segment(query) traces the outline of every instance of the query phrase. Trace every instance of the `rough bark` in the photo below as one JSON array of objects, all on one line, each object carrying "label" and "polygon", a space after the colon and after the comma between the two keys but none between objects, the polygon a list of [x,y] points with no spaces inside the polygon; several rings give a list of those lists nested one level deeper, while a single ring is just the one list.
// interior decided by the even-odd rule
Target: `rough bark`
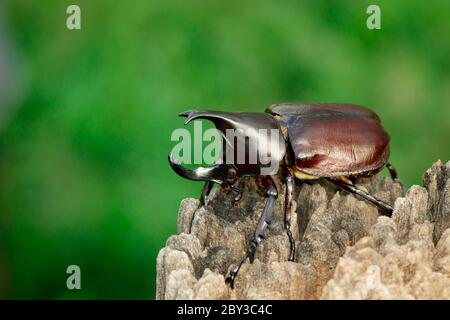
[{"label": "rough bark", "polygon": [[288,262],[289,242],[283,227],[284,186],[280,185],[276,208],[267,238],[257,250],[253,264],[247,261],[242,267],[235,281],[235,290],[230,290],[223,281],[230,266],[239,258],[250,242],[265,203],[265,198],[260,195],[252,178],[242,180],[243,197],[239,203],[234,203],[232,193],[228,194],[219,189],[213,190],[205,206],[200,208],[198,200],[185,198],[180,205],[178,221],[178,235],[171,236],[157,257],[157,299],[392,299],[419,299],[450,298],[450,233],[447,229],[450,225],[450,161],[444,166],[439,160],[424,174],[424,187],[412,186],[406,193],[401,181],[379,176],[358,179],[357,185],[379,198],[395,206],[392,218],[382,217],[374,206],[344,191],[339,190],[327,181],[319,180],[297,184],[292,216],[293,223],[291,228],[297,247],[295,262]]}]

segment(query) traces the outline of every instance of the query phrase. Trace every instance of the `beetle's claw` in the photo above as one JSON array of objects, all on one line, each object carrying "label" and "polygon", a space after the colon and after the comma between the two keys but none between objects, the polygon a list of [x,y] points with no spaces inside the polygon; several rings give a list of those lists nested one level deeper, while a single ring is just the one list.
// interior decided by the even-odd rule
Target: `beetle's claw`
[{"label": "beetle's claw", "polygon": [[234,281],[236,274],[231,272],[230,273],[227,277],[226,276],[225,282],[228,286],[229,285],[231,289],[234,289]]},{"label": "beetle's claw", "polygon": [[234,289],[234,282],[241,265],[242,261],[234,265],[229,272],[228,275],[225,280],[225,283],[230,286],[231,289]]},{"label": "beetle's claw", "polygon": [[249,256],[249,260],[250,264],[253,264],[255,259],[255,252],[252,252]]},{"label": "beetle's claw", "polygon": [[236,194],[234,198],[234,202],[239,202],[242,198],[242,191],[239,189],[235,188],[234,187],[233,192],[237,193]]}]

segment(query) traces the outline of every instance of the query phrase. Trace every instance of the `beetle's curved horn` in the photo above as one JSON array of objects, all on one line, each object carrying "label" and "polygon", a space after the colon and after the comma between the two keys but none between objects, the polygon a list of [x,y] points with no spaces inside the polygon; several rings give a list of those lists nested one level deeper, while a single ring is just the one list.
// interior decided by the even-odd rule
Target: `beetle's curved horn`
[{"label": "beetle's curved horn", "polygon": [[196,119],[204,119],[213,122],[217,129],[224,134],[225,134],[226,129],[237,129],[241,120],[235,113],[226,112],[209,110],[190,110],[183,112],[178,115],[186,118],[185,125]]},{"label": "beetle's curved horn", "polygon": [[[233,164],[239,176],[246,175],[261,174],[263,166],[269,168],[270,174],[274,174],[286,153],[286,142],[282,134],[280,126],[276,119],[271,115],[267,113],[245,112],[227,112],[208,110],[191,110],[178,114],[186,118],[185,124],[197,119],[205,119],[213,122],[226,144],[222,144],[222,163]],[[214,176],[219,168],[222,170],[229,169],[229,166],[220,165],[216,167],[202,168],[188,174],[185,169],[177,168],[188,180],[190,175],[197,180],[205,175]],[[206,169],[208,173],[204,173]]]},{"label": "beetle's curved horn", "polygon": [[[279,126],[275,119],[270,115],[266,113],[242,112],[228,112],[209,110],[189,110],[179,114],[179,116],[186,118],[185,125],[196,119],[204,119],[213,122],[226,143],[233,148],[234,146],[234,142],[227,139],[227,129],[237,130],[243,133],[247,133],[251,130],[257,131],[260,129],[267,130],[274,129],[279,130]],[[281,138],[278,142],[282,153],[284,156],[284,142]]]},{"label": "beetle's curved horn", "polygon": [[186,118],[185,123],[186,124],[187,124],[193,120],[198,119],[206,119],[211,121],[217,125],[219,123],[227,122],[231,124],[233,121],[232,113],[219,111],[207,110],[189,110],[179,114],[179,116],[184,117]]},{"label": "beetle's curved horn", "polygon": [[213,122],[220,135],[221,135],[227,145],[232,146],[231,142],[226,138],[226,129],[237,129],[236,121],[237,122],[234,118],[232,113],[218,111],[206,110],[191,110],[183,112],[178,115],[186,118],[185,125],[193,120],[198,119],[204,119]]},{"label": "beetle's curved horn", "polygon": [[216,164],[206,167],[199,167],[195,169],[189,169],[182,166],[173,157],[172,153],[170,153],[168,159],[171,166],[174,171],[180,176],[187,179],[195,181],[209,181],[214,182],[220,184],[227,184],[227,173],[230,166],[225,164]]}]

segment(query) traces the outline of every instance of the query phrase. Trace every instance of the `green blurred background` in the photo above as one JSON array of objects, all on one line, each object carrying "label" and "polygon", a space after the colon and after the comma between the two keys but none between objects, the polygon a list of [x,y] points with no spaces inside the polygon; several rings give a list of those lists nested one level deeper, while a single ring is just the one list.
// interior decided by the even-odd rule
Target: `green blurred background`
[{"label": "green blurred background", "polygon": [[[392,160],[406,184],[421,183],[421,175],[436,159],[449,160],[450,153],[450,1],[445,1],[222,1],[54,1],[2,0],[0,4],[0,24],[4,63],[0,65],[0,84],[7,88],[2,93],[0,114],[0,298],[155,298],[155,258],[168,236],[176,232],[177,209],[181,198],[199,195],[201,184],[182,180],[171,171],[167,163],[167,155],[173,145],[169,135],[183,123],[176,115],[191,106],[226,110],[262,111],[271,103],[291,101],[325,101],[348,102],[369,106],[379,114],[392,139]],[[68,31],[65,26],[67,5],[76,3],[81,7],[82,31]],[[82,273],[82,290],[69,291],[66,287],[66,267],[71,264],[80,265]],[[379,4],[382,11],[382,30],[368,30],[366,9],[369,4]]]}]

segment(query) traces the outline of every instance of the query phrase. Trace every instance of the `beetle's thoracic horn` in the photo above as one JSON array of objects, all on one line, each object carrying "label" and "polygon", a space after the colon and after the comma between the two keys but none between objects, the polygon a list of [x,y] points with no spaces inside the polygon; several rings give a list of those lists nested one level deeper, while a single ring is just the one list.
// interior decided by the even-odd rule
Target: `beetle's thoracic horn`
[{"label": "beetle's thoracic horn", "polygon": [[199,181],[211,181],[220,184],[226,183],[227,172],[229,168],[229,166],[225,164],[216,164],[206,167],[199,167],[195,169],[189,169],[182,166],[173,157],[172,153],[170,153],[168,159],[171,166],[174,171],[180,176],[190,180]]},{"label": "beetle's thoracic horn", "polygon": [[206,119],[211,121],[217,125],[228,123],[227,128],[233,128],[233,121],[236,119],[233,119],[233,114],[225,112],[209,110],[191,110],[180,113],[179,116],[186,118],[185,123],[186,125],[193,120],[198,119]]},{"label": "beetle's thoracic horn", "polygon": [[[274,175],[286,152],[286,143],[280,130],[280,126],[276,119],[271,115],[266,113],[244,112],[225,112],[209,110],[190,110],[178,114],[185,119],[185,125],[196,119],[204,119],[212,122],[223,139],[222,149],[221,162],[227,164],[217,164],[204,168],[199,168],[192,170],[182,167],[169,157],[169,161],[175,172],[181,176],[192,180],[223,181],[222,184],[230,184],[231,179],[227,174],[229,169],[234,169],[236,174],[240,176],[260,174],[267,164],[268,159],[270,162],[269,171],[264,171]],[[235,175],[231,171],[230,176]]]}]

